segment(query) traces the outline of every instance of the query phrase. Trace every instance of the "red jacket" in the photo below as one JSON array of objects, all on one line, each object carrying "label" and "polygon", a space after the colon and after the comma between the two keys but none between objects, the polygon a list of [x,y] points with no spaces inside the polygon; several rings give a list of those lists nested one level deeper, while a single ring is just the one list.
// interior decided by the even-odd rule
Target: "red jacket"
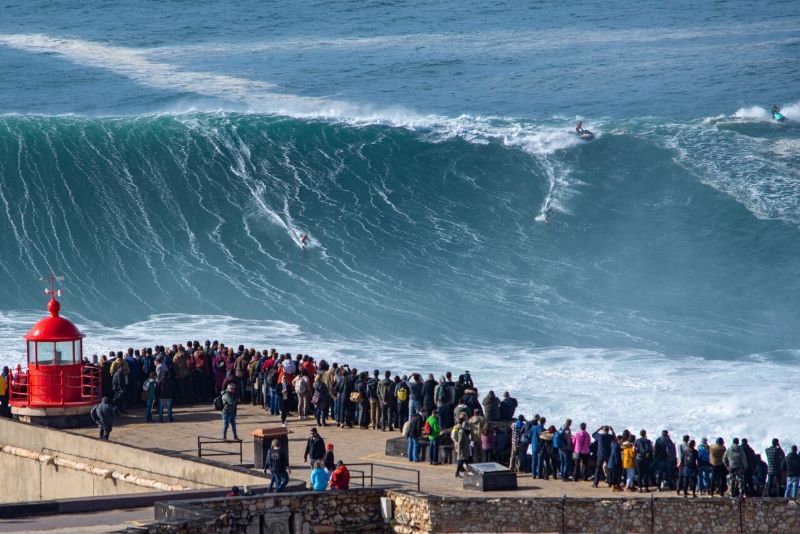
[{"label": "red jacket", "polygon": [[350,476],[346,466],[342,465],[333,471],[330,478],[330,485],[331,489],[345,490],[349,488],[349,484]]}]

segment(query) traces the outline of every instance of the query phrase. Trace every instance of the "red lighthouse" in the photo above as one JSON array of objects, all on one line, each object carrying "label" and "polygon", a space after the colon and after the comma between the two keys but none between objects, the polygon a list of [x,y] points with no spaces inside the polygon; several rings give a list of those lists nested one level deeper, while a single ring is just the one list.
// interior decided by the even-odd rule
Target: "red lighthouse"
[{"label": "red lighthouse", "polygon": [[55,297],[61,295],[61,290],[54,290],[54,282],[63,278],[50,275],[50,286],[44,292],[52,297],[48,304],[49,317],[42,318],[31,329],[25,337],[27,341],[27,369],[18,368],[12,373],[10,403],[13,416],[23,422],[63,428],[91,424],[89,413],[93,405],[99,401],[100,389],[100,379],[99,368],[84,364],[82,356],[84,335],[68,320],[60,316],[60,304]]}]

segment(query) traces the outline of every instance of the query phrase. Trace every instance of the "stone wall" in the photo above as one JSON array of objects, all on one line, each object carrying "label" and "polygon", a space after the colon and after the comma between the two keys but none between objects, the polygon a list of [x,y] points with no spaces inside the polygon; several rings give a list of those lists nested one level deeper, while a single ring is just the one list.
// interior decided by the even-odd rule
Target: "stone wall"
[{"label": "stone wall", "polygon": [[346,491],[304,492],[263,495],[259,496],[200,500],[169,504],[157,503],[156,514],[166,520],[146,527],[128,529],[124,532],[142,534],[196,534],[204,533],[290,534],[302,534],[352,532],[363,534],[382,533],[385,529],[380,510],[380,498],[385,495],[382,489],[365,488]]},{"label": "stone wall", "polygon": [[702,532],[726,534],[730,533],[777,532],[800,533],[800,506],[797,501],[778,499],[695,499],[667,498],[635,499],[549,498],[500,498],[482,497],[460,498],[435,497],[419,493],[403,491],[390,491],[386,493],[393,502],[393,531],[399,534],[485,532],[577,533],[581,532],[602,533],[626,532],[631,533],[689,533]]}]

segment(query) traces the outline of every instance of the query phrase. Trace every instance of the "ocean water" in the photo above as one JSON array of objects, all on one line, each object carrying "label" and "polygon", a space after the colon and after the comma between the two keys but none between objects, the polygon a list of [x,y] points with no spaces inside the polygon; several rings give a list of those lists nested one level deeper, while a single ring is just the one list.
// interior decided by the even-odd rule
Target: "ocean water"
[{"label": "ocean water", "polygon": [[[523,412],[611,425],[710,436],[800,439],[800,417],[790,404],[800,373],[800,281],[800,3],[678,2],[663,6],[576,2],[565,5],[462,2],[298,2],[288,5],[241,1],[229,3],[144,2],[128,7],[99,2],[18,2],[3,6],[0,33],[0,362],[15,365],[23,356],[22,336],[45,309],[40,275],[65,274],[63,312],[84,330],[89,353],[198,338],[276,348],[402,371],[472,371],[482,391],[510,389],[520,400]],[[598,136],[589,143],[569,134],[578,118]],[[788,118],[775,123],[767,110],[776,103]],[[307,250],[298,241],[304,232],[311,238]]]}]

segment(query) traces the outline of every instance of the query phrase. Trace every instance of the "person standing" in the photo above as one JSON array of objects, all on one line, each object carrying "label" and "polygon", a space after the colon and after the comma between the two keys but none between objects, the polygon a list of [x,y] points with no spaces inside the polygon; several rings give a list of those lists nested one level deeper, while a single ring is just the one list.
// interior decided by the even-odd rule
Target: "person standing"
[{"label": "person standing", "polygon": [[265,451],[264,466],[264,471],[265,475],[269,472],[271,476],[271,481],[267,491],[269,493],[274,490],[281,493],[287,484],[291,470],[289,466],[287,451],[281,445],[279,439],[273,439],[270,450]]},{"label": "person standing", "polygon": [[423,383],[422,390],[422,406],[424,411],[430,414],[435,407],[435,390],[437,383],[433,375],[429,373],[427,380]]},{"label": "person standing", "polygon": [[168,374],[165,374],[163,378],[159,380],[158,386],[159,408],[158,412],[159,416],[159,423],[163,422],[164,410],[166,409],[169,421],[174,423],[173,412],[173,405],[175,393],[175,386]]},{"label": "person standing", "polygon": [[781,489],[781,482],[785,457],[786,457],[784,452],[780,445],[779,440],[776,438],[772,440],[772,446],[766,449],[765,453],[767,458],[768,472],[766,483],[762,497],[769,497],[774,483],[775,486],[775,496],[779,498],[782,494]]},{"label": "person standing", "polygon": [[304,462],[310,462],[310,466],[313,468],[315,461],[323,461],[326,452],[325,441],[318,433],[317,428],[311,428],[304,453]]},{"label": "person standing", "polygon": [[532,461],[531,470],[532,478],[540,478],[541,474],[541,456],[539,448],[540,436],[545,429],[546,417],[534,418],[533,424],[529,431],[529,439],[531,450],[531,457]]},{"label": "person standing", "polygon": [[509,392],[505,391],[503,394],[503,399],[500,404],[500,419],[504,421],[513,420],[515,411],[518,406],[518,402],[515,398],[511,397]]},{"label": "person standing", "polygon": [[716,489],[721,497],[724,497],[727,489],[726,476],[727,478],[727,470],[724,464],[724,459],[726,452],[726,448],[722,437],[718,437],[713,445],[709,446],[709,461],[712,469],[710,486],[709,491],[709,495],[713,497]]},{"label": "person standing", "polygon": [[558,432],[556,436],[558,448],[559,462],[560,477],[562,481],[568,481],[571,471],[571,466],[573,455],[573,439],[571,429],[572,419],[567,419],[563,427]]},{"label": "person standing", "polygon": [[682,471],[680,479],[682,487],[679,487],[678,494],[683,490],[684,497],[688,497],[688,488],[691,486],[693,497],[697,497],[696,490],[696,483],[700,465],[698,452],[695,447],[695,440],[689,440],[685,448],[680,463]]},{"label": "person standing", "polygon": [[320,377],[319,371],[318,373],[318,379],[314,381],[312,388],[313,392],[312,398],[317,426],[327,427],[327,420],[331,399],[328,387]]},{"label": "person standing", "polygon": [[323,467],[329,471],[330,474],[335,468],[334,446],[331,442],[326,445],[326,450],[325,455],[323,459]]},{"label": "person standing", "polygon": [[636,473],[635,462],[634,435],[629,435],[628,440],[623,442],[621,446],[622,458],[622,468],[625,475],[625,490],[631,492],[633,491]]},{"label": "person standing", "polygon": [[710,451],[707,438],[703,437],[699,446],[698,447],[698,458],[700,467],[698,477],[698,487],[701,495],[706,494],[710,487],[711,472],[710,457]]},{"label": "person standing", "polygon": [[465,465],[469,463],[471,459],[471,452],[470,425],[465,422],[456,427],[454,433],[455,433],[454,442],[456,453],[456,468],[455,477],[462,478],[461,472],[465,469]]},{"label": "person standing", "polygon": [[373,372],[373,377],[368,380],[367,385],[367,395],[369,403],[369,425],[371,429],[376,430],[382,425],[381,418],[382,407],[381,396],[379,390],[379,385],[381,381],[379,377],[379,370],[375,369]]},{"label": "person standing", "polygon": [[99,437],[103,440],[108,440],[113,427],[113,422],[114,412],[113,407],[108,397],[103,397],[100,403],[92,408],[90,415],[92,419],[99,428]]},{"label": "person standing", "polygon": [[621,448],[623,441],[622,435],[615,437],[612,441],[608,462],[608,482],[613,492],[617,492],[622,491],[620,480],[622,472],[622,450]]},{"label": "person standing", "polygon": [[637,484],[639,492],[649,492],[650,472],[653,459],[653,444],[647,437],[646,431],[643,428],[640,432],[640,437],[634,442],[636,468],[637,474]]},{"label": "person standing", "polygon": [[521,446],[521,438],[525,430],[525,417],[521,413],[511,427],[511,452],[509,468],[512,472],[521,472],[524,467],[524,461],[521,455],[526,453]]},{"label": "person standing", "polygon": [[734,496],[742,495],[745,489],[744,476],[745,472],[748,468],[748,464],[746,455],[739,443],[739,438],[734,438],[730,447],[726,452],[723,458],[723,463],[730,473],[731,481],[731,495]]},{"label": "person standing", "polygon": [[798,492],[798,483],[800,480],[800,455],[798,455],[798,448],[795,444],[791,446],[790,453],[785,456],[783,468],[787,476],[787,486],[784,494],[784,498],[796,499]]},{"label": "person standing", "polygon": [[573,477],[574,481],[578,481],[582,478],[583,481],[589,481],[589,464],[590,456],[591,436],[586,430],[586,422],[580,424],[580,429],[573,437],[573,451],[577,458],[575,463]]},{"label": "person standing", "polygon": [[419,412],[413,412],[408,422],[407,441],[407,457],[409,462],[419,462],[419,457],[420,445],[419,441],[422,434],[423,425],[422,418]]},{"label": "person standing", "polygon": [[222,410],[223,428],[223,440],[227,440],[228,427],[231,426],[234,441],[240,441],[236,429],[236,419],[238,404],[238,398],[236,394],[236,385],[232,383],[227,386],[226,390],[222,395],[222,400],[223,406]]},{"label": "person standing", "polygon": [[143,384],[142,388],[146,401],[146,422],[152,422],[153,420],[152,413],[154,404],[156,400],[157,387],[156,372],[152,370],[148,379]]},{"label": "person standing", "polygon": [[414,373],[409,382],[409,418],[414,413],[418,413],[422,410],[423,404],[422,405],[423,397],[423,386],[421,377],[418,373]]},{"label": "person standing", "polygon": [[615,434],[613,430],[610,426],[606,425],[597,430],[593,435],[597,443],[597,461],[593,483],[593,487],[598,487],[601,471],[605,478],[608,478],[607,465],[610,454],[611,447]]},{"label": "person standing", "polygon": [[409,411],[409,395],[408,378],[404,375],[402,379],[396,376],[394,391],[395,403],[397,411],[397,415],[396,428],[402,429],[406,421],[408,421],[410,416]]},{"label": "person standing", "polygon": [[439,438],[441,433],[441,429],[438,416],[438,411],[434,407],[430,415],[425,422],[429,430],[428,434],[429,446],[429,463],[432,465],[439,465]]},{"label": "person standing", "polygon": [[393,432],[395,420],[394,413],[394,394],[395,384],[391,379],[391,371],[387,370],[384,373],[384,377],[377,385],[376,390],[379,412],[376,416],[380,418],[380,426],[384,432],[388,430]]}]

